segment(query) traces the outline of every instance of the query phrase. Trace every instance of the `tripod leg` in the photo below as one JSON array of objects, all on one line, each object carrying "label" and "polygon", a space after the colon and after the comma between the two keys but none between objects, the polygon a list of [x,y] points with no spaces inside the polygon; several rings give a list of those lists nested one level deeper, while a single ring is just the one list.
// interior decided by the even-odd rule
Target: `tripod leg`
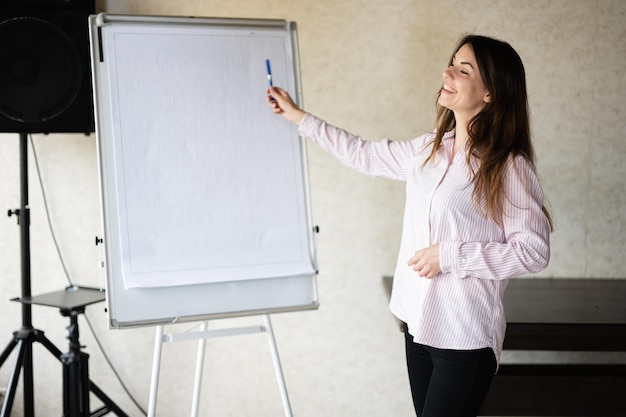
[{"label": "tripod leg", "polygon": [[19,379],[20,371],[22,367],[24,356],[24,349],[25,347],[23,339],[15,342],[18,349],[18,353],[15,359],[14,365],[10,377],[10,382],[6,394],[0,415],[2,417],[9,417],[11,414],[12,407]]},{"label": "tripod leg", "polygon": [[18,343],[16,339],[17,338],[13,338],[8,344],[0,356],[0,367],[2,366],[13,350],[16,347]]},{"label": "tripod leg", "polygon": [[[13,350],[18,344],[17,339],[13,338],[9,343],[0,356],[0,366],[2,366]],[[12,390],[9,390],[6,394],[3,402],[0,416],[8,416],[11,410],[13,399],[9,397]],[[12,374],[11,382],[14,378]],[[21,363],[19,365],[21,368]]]},{"label": "tripod leg", "polygon": [[36,329],[34,329],[33,334],[34,340],[40,343],[54,356],[59,360],[62,361],[63,353],[47,338],[43,332]]},{"label": "tripod leg", "polygon": [[96,386],[93,382],[89,381],[90,385],[90,389],[106,406],[109,410],[113,412],[119,417],[128,417],[128,415],[107,396],[101,389]]},{"label": "tripod leg", "polygon": [[24,355],[22,361],[23,402],[24,408],[24,415],[27,417],[35,417],[34,387],[34,378],[33,355],[33,347],[32,342],[23,344]]},{"label": "tripod leg", "polygon": [[32,364],[32,342],[40,342],[58,359],[60,359],[61,353],[45,336],[41,331],[31,328],[22,328],[14,333],[13,338],[9,343],[0,356],[0,366],[4,364],[13,350],[17,347],[18,351],[15,362],[10,381],[0,415],[0,417],[7,417],[10,415],[20,375],[20,371],[23,371],[22,378],[23,376],[24,389],[23,393],[24,401],[24,416],[29,417],[34,417],[33,367]]}]

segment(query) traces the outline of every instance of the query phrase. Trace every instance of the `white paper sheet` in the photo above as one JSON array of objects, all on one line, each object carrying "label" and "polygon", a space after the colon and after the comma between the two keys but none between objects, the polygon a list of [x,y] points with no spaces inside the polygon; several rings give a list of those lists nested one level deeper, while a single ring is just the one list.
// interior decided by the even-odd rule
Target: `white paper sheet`
[{"label": "white paper sheet", "polygon": [[126,288],[184,285],[225,281],[314,274],[310,250],[302,155],[296,128],[271,112],[265,101],[266,82],[265,59],[271,59],[274,83],[293,88],[294,81],[288,70],[291,57],[283,37],[267,32],[255,34],[255,41],[228,31],[187,34],[183,28],[179,33],[164,35],[143,27],[131,31],[121,28],[110,35],[106,58],[116,60],[110,74],[113,138],[115,151],[120,247]]}]

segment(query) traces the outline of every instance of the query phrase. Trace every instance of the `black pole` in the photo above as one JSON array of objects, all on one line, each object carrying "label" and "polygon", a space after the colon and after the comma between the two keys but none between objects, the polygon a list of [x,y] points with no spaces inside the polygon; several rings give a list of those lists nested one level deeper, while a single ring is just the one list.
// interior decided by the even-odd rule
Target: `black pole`
[{"label": "black pole", "polygon": [[[19,216],[20,231],[21,253],[22,294],[22,298],[31,296],[30,248],[29,225],[30,227],[28,180],[28,142],[26,133],[20,133],[20,158],[21,198]],[[22,307],[23,314],[22,316],[23,320],[22,325],[28,328],[32,327],[32,322],[31,305],[23,302]]]},{"label": "black pole", "polygon": [[[20,133],[20,167],[21,189],[21,200],[19,212],[20,235],[21,251],[21,269],[22,299],[29,299],[31,295],[30,243],[30,236],[29,231],[30,223],[28,183],[28,133]],[[27,417],[34,417],[34,397],[33,388],[34,384],[33,367],[32,344],[26,342],[24,351],[23,368],[23,383],[24,415]],[[28,303],[22,303],[22,330],[28,332],[32,331],[32,305]]]}]

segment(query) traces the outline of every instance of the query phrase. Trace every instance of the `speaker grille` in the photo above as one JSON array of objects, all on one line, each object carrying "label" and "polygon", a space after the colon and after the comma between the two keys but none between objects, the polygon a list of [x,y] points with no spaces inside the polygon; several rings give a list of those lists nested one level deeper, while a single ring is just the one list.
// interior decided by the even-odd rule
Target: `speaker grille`
[{"label": "speaker grille", "polygon": [[0,58],[4,64],[0,68],[0,113],[11,120],[26,123],[46,122],[58,116],[68,109],[75,99],[82,81],[81,64],[76,47],[68,36],[57,27],[43,20],[30,17],[19,17],[0,23]]},{"label": "speaker grille", "polygon": [[0,132],[50,133],[57,132],[80,132],[88,134],[94,131],[94,120],[92,99],[91,76],[89,61],[88,16],[94,13],[93,1],[75,2],[62,1],[28,2],[17,8],[19,2],[5,0],[0,5],[0,88]]}]

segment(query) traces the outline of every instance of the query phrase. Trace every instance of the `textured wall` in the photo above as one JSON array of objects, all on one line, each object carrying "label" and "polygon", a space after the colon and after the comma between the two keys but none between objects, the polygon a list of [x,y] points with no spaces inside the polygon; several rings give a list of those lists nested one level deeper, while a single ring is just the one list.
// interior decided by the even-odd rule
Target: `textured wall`
[{"label": "textured wall", "polygon": [[[441,73],[458,38],[469,31],[507,39],[519,52],[526,66],[539,171],[556,223],[551,264],[542,277],[624,277],[625,164],[621,161],[626,150],[625,80],[622,69],[626,63],[626,3],[619,0],[532,0],[521,2],[478,0],[469,5],[457,0],[361,0],[237,0],[223,1],[111,0],[98,2],[98,11],[123,14],[182,15],[289,19],[298,23],[305,109],[370,139],[408,139],[432,128],[435,95],[441,83]],[[404,192],[401,183],[361,176],[345,169],[317,148],[309,146],[309,169],[314,219],[321,229],[318,239],[320,310],[276,315],[273,322],[294,416],[410,416],[412,408],[404,369],[402,339],[387,308],[380,277],[393,272],[400,231]],[[92,242],[101,233],[95,136],[59,135],[33,135],[51,220],[72,283],[94,286],[103,285],[99,250]],[[261,334],[208,340],[200,415],[243,416],[282,415],[282,410],[266,338]],[[147,409],[155,329],[108,330],[103,304],[89,307],[86,315],[108,356],[135,399]],[[33,295],[63,289],[68,283],[48,227],[41,190],[31,156],[31,179]],[[158,415],[181,416],[189,414],[195,357],[195,342],[164,345]],[[19,236],[14,217],[0,221],[0,289],[1,345],[7,343],[21,322],[19,305],[8,300],[19,295]],[[35,346],[37,412],[43,415],[61,415],[61,366],[40,346]],[[91,378],[131,416],[141,415],[114,377],[85,320],[80,317],[81,340],[90,356]],[[19,206],[18,135],[0,134],[0,210]],[[34,306],[33,323],[64,351],[67,320],[51,307]],[[260,323],[255,317],[210,322],[212,328]],[[0,370],[0,387],[8,377],[12,358]],[[185,331],[193,325],[168,326],[165,331]],[[19,398],[13,416],[22,415]]]}]

